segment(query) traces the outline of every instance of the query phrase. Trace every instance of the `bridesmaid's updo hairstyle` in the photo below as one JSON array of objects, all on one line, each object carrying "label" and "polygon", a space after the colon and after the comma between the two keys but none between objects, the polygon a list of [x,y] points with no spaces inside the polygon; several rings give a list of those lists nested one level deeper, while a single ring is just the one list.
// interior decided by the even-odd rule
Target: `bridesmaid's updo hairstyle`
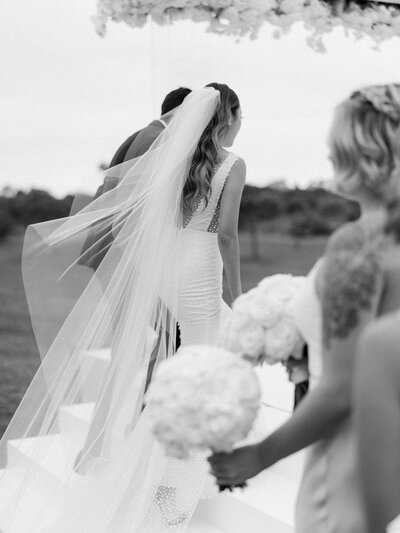
[{"label": "bridesmaid's updo hairstyle", "polygon": [[237,94],[225,84],[211,83],[205,87],[212,87],[220,92],[220,100],[215,113],[213,117],[205,129],[200,139],[192,160],[187,180],[184,187],[183,196],[184,209],[192,210],[197,198],[202,197],[208,202],[211,191],[211,181],[214,169],[218,162],[218,155],[221,144],[221,140],[229,128],[231,122],[235,119],[240,108],[240,103]]},{"label": "bridesmaid's updo hairstyle", "polygon": [[400,84],[395,84],[370,86],[355,92],[337,107],[329,138],[330,153],[335,172],[335,181],[339,192],[350,195],[361,190],[367,191],[374,197],[385,200],[394,194],[398,196],[400,189]]}]

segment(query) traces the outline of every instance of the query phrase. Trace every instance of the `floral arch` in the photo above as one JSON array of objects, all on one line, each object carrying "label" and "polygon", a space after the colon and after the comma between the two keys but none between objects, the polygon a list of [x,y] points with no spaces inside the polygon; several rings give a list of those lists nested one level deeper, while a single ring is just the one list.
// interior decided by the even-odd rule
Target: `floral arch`
[{"label": "floral arch", "polygon": [[369,34],[378,44],[393,36],[400,36],[400,0],[377,0],[373,1],[365,0],[98,0],[97,13],[93,18],[98,34],[104,37],[108,21],[124,22],[133,28],[144,26],[149,19],[159,24],[168,24],[176,20],[185,19],[208,23],[208,31],[238,37],[249,36],[254,39],[263,24],[268,23],[274,27],[273,36],[278,37],[288,32],[294,23],[302,21],[308,31],[307,43],[317,51],[324,51],[323,35],[330,32],[337,26],[343,26],[348,34],[353,34],[357,39]]}]

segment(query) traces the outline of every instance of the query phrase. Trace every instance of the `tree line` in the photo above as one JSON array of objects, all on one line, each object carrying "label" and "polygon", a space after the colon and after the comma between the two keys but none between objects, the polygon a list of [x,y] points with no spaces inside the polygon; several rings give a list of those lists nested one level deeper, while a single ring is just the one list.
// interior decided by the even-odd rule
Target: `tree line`
[{"label": "tree line", "polygon": [[[357,204],[335,195],[320,187],[311,187],[307,189],[290,188],[258,187],[246,185],[243,194],[240,213],[239,227],[241,231],[248,231],[255,239],[258,233],[269,232],[275,232],[287,234],[295,237],[328,235],[334,231],[338,226],[359,216],[359,210]],[[35,189],[29,191],[13,190],[5,187],[0,193],[0,238],[4,238],[8,235],[17,227],[25,227],[31,224],[68,216],[74,196],[68,195],[61,199],[56,198],[46,191]]]}]

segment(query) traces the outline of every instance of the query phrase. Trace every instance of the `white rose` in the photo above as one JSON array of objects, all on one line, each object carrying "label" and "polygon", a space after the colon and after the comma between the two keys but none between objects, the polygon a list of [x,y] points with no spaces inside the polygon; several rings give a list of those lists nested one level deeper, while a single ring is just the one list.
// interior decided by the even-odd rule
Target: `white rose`
[{"label": "white rose", "polygon": [[232,313],[231,320],[232,327],[237,330],[239,330],[249,325],[252,320],[252,318],[249,312],[248,306],[238,306],[234,308]]},{"label": "white rose", "polygon": [[292,300],[304,284],[306,278],[298,276],[295,277],[289,274],[280,274],[268,277],[263,279],[257,286],[267,295],[272,298],[275,298],[284,304],[286,304]]},{"label": "white rose", "polygon": [[255,293],[248,305],[248,310],[250,315],[257,323],[265,328],[269,328],[275,325],[283,315],[285,310],[281,302],[277,299],[275,297],[264,294],[262,290]]},{"label": "white rose", "polygon": [[242,309],[246,309],[249,301],[251,300],[253,296],[257,289],[253,288],[241,295],[233,302],[232,307],[233,310],[241,308]]},{"label": "white rose", "polygon": [[238,336],[239,329],[236,324],[234,315],[232,312],[228,317],[223,323],[221,327],[218,344],[224,348],[233,352],[237,353],[241,353],[242,349]]},{"label": "white rose", "polygon": [[251,357],[255,357],[259,356],[263,349],[264,341],[265,330],[257,323],[253,322],[238,332],[238,340],[243,352]]},{"label": "white rose", "polygon": [[178,355],[161,363],[155,373],[147,397],[147,408],[151,427],[153,432],[168,454],[182,459],[187,458],[192,450],[230,451],[235,443],[246,437],[255,419],[259,408],[261,393],[258,378],[251,365],[224,349],[210,346],[198,345],[181,347]]},{"label": "white rose", "polygon": [[389,524],[387,529],[387,533],[400,533],[400,515]]},{"label": "white rose", "polygon": [[293,322],[285,319],[281,321],[272,328],[266,331],[264,341],[265,358],[268,363],[271,364],[287,360],[289,356],[298,357],[304,343],[302,338],[296,328]]}]

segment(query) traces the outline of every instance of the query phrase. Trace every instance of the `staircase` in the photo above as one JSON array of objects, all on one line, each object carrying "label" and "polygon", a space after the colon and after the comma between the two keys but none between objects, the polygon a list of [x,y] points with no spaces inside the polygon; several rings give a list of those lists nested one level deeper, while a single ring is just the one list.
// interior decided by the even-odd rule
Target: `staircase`
[{"label": "staircase", "polygon": [[[0,511],[7,501],[7,493],[11,492],[23,467],[29,465],[35,469],[35,480],[37,484],[29,493],[26,512],[20,511],[21,527],[25,520],[32,520],[32,510],[41,497],[52,494],[65,475],[65,465],[70,463],[71,469],[77,453],[81,448],[90,424],[98,387],[109,362],[110,355],[108,350],[98,350],[85,352],[85,361],[81,374],[83,397],[84,403],[60,407],[59,418],[59,434],[8,441],[8,468],[4,475],[0,477]],[[302,467],[302,454],[296,454],[250,480],[245,490],[238,489],[231,493],[227,492],[203,499],[199,503],[186,533],[294,533],[294,505]],[[257,369],[263,389],[263,404],[256,427],[245,443],[261,440],[291,416],[293,389],[279,366]],[[32,453],[39,443],[41,439],[46,447],[50,444],[50,453],[46,453],[42,460],[32,459]],[[69,474],[70,482],[79,484],[80,476],[73,474],[72,481]],[[0,527],[0,533],[10,533]]]}]

